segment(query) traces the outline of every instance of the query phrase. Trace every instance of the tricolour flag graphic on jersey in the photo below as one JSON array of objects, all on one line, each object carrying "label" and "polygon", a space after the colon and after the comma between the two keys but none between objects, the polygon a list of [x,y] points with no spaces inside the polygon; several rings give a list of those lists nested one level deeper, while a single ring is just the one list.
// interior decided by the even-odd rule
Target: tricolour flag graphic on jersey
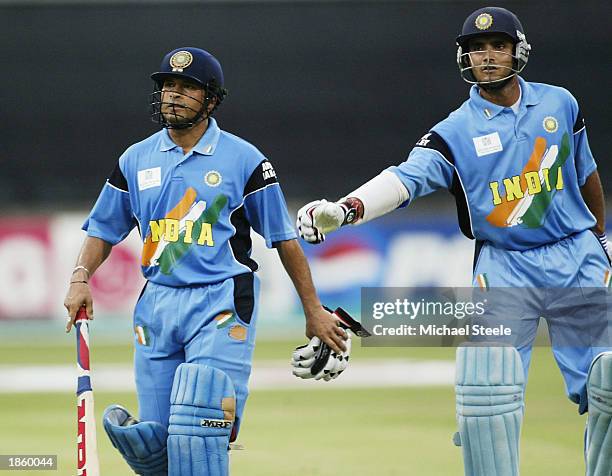
[{"label": "tricolour flag graphic on jersey", "polygon": [[222,312],[215,317],[215,321],[217,321],[216,327],[219,329],[224,328],[228,326],[236,321],[236,319],[233,312],[228,310]]},{"label": "tricolour flag graphic on jersey", "polygon": [[197,200],[196,190],[189,187],[177,205],[162,219],[149,221],[149,232],[143,245],[142,266],[159,266],[162,273],[167,275],[171,273],[176,264],[187,254],[194,245],[207,246],[214,246],[212,226],[218,221],[220,212],[227,205],[228,197],[222,194],[216,195],[209,207],[204,200]]},{"label": "tricolour flag graphic on jersey", "polygon": [[547,148],[546,138],[537,137],[529,160],[519,176],[504,179],[503,183],[506,189],[505,195],[498,192],[499,182],[491,182],[490,186],[493,196],[493,200],[496,204],[493,210],[486,218],[489,223],[497,227],[509,227],[520,225],[529,228],[537,228],[542,226],[548,209],[557,191],[563,189],[563,181],[562,168],[570,154],[569,133],[564,133],[562,140],[561,149],[555,144]]}]

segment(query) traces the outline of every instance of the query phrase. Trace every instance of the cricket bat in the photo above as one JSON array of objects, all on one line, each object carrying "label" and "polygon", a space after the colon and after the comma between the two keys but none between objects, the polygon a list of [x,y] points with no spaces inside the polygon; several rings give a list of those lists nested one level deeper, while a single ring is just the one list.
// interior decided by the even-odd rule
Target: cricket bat
[{"label": "cricket bat", "polygon": [[77,392],[77,476],[99,476],[100,474],[97,450],[96,429],[94,410],[94,400],[90,377],[89,327],[89,322],[85,308],[81,307],[77,313],[75,323],[77,343],[77,367],[78,371]]}]

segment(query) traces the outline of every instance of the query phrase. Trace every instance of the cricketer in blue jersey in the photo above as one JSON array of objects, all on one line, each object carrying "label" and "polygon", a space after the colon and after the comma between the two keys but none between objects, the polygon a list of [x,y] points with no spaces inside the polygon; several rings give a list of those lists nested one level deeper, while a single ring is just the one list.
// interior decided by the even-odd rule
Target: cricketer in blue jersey
[{"label": "cricketer in blue jersey", "polygon": [[318,300],[308,266],[297,239],[274,168],[258,149],[242,139],[220,129],[212,114],[226,96],[222,69],[217,59],[203,49],[187,47],[173,50],[164,57],[159,71],[151,75],[156,87],[152,97],[153,119],[164,127],[160,131],[128,148],[120,157],[82,229],[88,233],[74,270],[65,303],[69,313],[68,332],[78,309],[84,305],[92,318],[92,298],[86,282],[118,243],[137,227],[143,242],[141,267],[147,281],[134,310],[136,383],[139,403],[139,419],[135,419],[122,406],[114,405],[105,410],[104,426],[111,440],[137,474],[184,476],[228,474],[228,447],[238,434],[247,397],[258,309],[259,280],[256,276],[257,264],[251,257],[251,229],[263,237],[268,247],[275,247],[303,303],[308,337],[315,336],[339,353],[345,350],[345,333]]},{"label": "cricketer in blue jersey", "polygon": [[[526,81],[518,76],[527,63],[531,47],[517,17],[506,9],[486,6],[468,16],[457,39],[457,62],[463,79],[472,84],[468,101],[432,128],[417,142],[404,163],[390,168],[335,203],[322,200],[309,203],[299,211],[297,224],[302,238],[311,243],[321,243],[327,234],[343,225],[364,223],[439,189],[449,189],[456,201],[460,228],[466,236],[477,241],[472,284],[483,289],[497,288],[526,290],[520,297],[493,316],[503,322],[511,322],[519,338],[495,341],[511,345],[505,348],[494,344],[460,347],[457,353],[457,418],[459,430],[454,441],[462,447],[466,476],[518,475],[519,468],[518,447],[522,420],[524,387],[539,317],[553,314],[583,318],[574,326],[567,326],[567,320],[547,320],[554,354],[564,378],[569,398],[578,404],[580,414],[589,411],[585,448],[588,474],[612,474],[612,355],[609,334],[611,320],[604,301],[594,315],[581,291],[598,288],[603,292],[610,284],[610,265],[605,234],[603,191],[589,145],[584,121],[576,99],[564,88]],[[546,301],[546,290],[576,288],[579,302]],[[598,337],[602,345],[589,345]]]}]

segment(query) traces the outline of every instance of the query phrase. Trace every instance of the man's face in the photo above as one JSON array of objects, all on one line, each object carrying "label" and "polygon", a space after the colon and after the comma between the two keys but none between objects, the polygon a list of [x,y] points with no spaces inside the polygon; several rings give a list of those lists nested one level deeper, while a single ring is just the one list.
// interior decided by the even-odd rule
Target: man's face
[{"label": "man's face", "polygon": [[478,82],[490,82],[500,80],[509,76],[513,73],[513,61],[514,45],[510,38],[505,35],[499,34],[491,34],[476,37],[468,41],[468,53],[473,67],[472,71],[475,77]]},{"label": "man's face", "polygon": [[202,108],[205,98],[205,93],[203,88],[197,83],[188,79],[177,77],[171,77],[164,80],[162,87],[161,98],[161,112],[168,123],[178,123],[188,121],[194,118]]}]

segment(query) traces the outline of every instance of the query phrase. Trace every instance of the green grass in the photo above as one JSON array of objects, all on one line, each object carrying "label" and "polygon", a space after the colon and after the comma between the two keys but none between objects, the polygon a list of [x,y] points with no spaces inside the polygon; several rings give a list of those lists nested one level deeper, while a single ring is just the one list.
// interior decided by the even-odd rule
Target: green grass
[{"label": "green grass", "polygon": [[[73,364],[75,360],[75,346],[72,336],[61,343],[41,343],[25,348],[26,343],[19,341],[0,341],[0,364],[21,364],[50,365]],[[352,356],[357,359],[387,359],[391,358],[454,359],[454,348],[410,348],[382,347],[378,348],[362,347],[357,339],[352,348]],[[94,335],[91,342],[91,358],[93,367],[99,363],[131,363],[133,356],[133,350],[130,344],[115,345],[106,343],[97,344]],[[294,339],[258,341],[256,347],[254,360],[281,360],[286,361],[290,359],[293,348],[305,342],[305,338],[298,336]]]},{"label": "green grass", "polygon": [[[453,387],[361,389],[357,390],[334,389],[303,391],[253,391],[249,400],[239,441],[247,450],[231,453],[233,476],[344,475],[384,476],[389,475],[462,475],[460,450],[452,445],[451,440],[455,427]],[[584,418],[576,415],[576,408],[565,398],[561,377],[548,348],[535,348],[527,396],[527,408],[522,440],[522,476],[553,474],[560,476],[583,474],[582,445]],[[0,454],[17,453],[59,454],[59,471],[51,474],[74,475],[75,445],[75,399],[72,393],[0,394]],[[73,346],[54,346],[25,349],[3,345],[0,351],[0,363],[73,363]],[[356,346],[353,365],[363,358],[453,358],[454,349],[366,349]],[[103,475],[122,476],[132,474],[116,451],[111,446],[99,423],[99,447]],[[94,346],[93,363],[130,362],[131,350],[125,346]],[[258,343],[255,360],[288,359],[287,349],[299,342],[262,342]],[[136,410],[134,394],[95,392],[97,420],[107,405],[117,402]],[[36,471],[33,475],[48,474]]]}]

